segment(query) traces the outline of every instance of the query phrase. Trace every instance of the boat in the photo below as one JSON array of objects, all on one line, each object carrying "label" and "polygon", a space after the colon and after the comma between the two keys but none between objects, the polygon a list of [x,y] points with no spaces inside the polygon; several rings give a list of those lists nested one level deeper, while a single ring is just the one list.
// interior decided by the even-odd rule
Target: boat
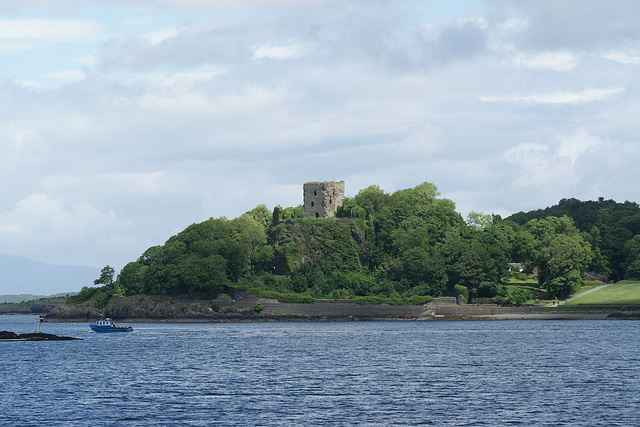
[{"label": "boat", "polygon": [[130,326],[116,326],[110,318],[106,318],[104,319],[96,319],[95,323],[90,325],[91,329],[96,332],[106,333],[115,332],[130,332],[134,329]]}]

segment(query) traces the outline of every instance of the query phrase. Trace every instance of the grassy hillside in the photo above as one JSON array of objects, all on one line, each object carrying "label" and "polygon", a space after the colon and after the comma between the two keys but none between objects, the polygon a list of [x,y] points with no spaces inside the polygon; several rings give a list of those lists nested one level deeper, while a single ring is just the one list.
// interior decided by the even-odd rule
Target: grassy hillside
[{"label": "grassy hillside", "polygon": [[44,295],[22,294],[17,295],[0,295],[0,303],[18,303],[26,301],[30,301],[45,297]]},{"label": "grassy hillside", "polygon": [[67,292],[51,295],[37,295],[29,294],[7,295],[0,295],[0,303],[19,303],[28,301],[32,301],[46,298],[67,297],[75,295],[79,292]]},{"label": "grassy hillside", "polygon": [[48,312],[57,305],[64,304],[67,299],[68,295],[60,296],[48,297],[14,303],[10,303],[6,302],[0,303],[0,314],[44,314]]},{"label": "grassy hillside", "polygon": [[599,290],[569,302],[565,305],[577,306],[582,305],[640,305],[640,281],[623,281]]}]

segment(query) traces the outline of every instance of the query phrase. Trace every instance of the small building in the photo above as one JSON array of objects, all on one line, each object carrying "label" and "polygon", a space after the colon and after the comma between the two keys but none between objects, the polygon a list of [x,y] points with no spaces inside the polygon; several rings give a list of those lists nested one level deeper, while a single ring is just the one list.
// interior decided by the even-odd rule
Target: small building
[{"label": "small building", "polygon": [[335,182],[330,180],[329,182],[308,182],[303,185],[304,217],[314,217],[318,218],[322,217],[326,218],[335,216],[337,212],[338,207],[342,205],[344,198],[344,190],[345,186],[344,181]]},{"label": "small building", "polygon": [[509,267],[509,271],[512,272],[523,272],[524,268],[524,265],[521,263],[507,263]]}]

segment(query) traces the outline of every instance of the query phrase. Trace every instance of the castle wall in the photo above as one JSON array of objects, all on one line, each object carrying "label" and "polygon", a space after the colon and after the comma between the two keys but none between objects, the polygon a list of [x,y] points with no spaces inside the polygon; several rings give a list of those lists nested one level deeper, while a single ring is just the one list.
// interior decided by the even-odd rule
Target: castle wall
[{"label": "castle wall", "polygon": [[332,217],[336,215],[338,207],[342,205],[344,198],[344,180],[337,182],[311,182],[303,184],[304,217]]}]

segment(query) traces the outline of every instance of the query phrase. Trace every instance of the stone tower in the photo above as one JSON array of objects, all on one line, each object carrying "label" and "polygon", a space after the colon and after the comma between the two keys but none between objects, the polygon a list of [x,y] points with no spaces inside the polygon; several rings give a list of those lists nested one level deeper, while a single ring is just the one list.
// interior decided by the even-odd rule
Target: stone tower
[{"label": "stone tower", "polygon": [[304,213],[304,217],[331,217],[336,216],[337,208],[342,205],[344,198],[344,180],[337,182],[311,182],[303,184]]}]

